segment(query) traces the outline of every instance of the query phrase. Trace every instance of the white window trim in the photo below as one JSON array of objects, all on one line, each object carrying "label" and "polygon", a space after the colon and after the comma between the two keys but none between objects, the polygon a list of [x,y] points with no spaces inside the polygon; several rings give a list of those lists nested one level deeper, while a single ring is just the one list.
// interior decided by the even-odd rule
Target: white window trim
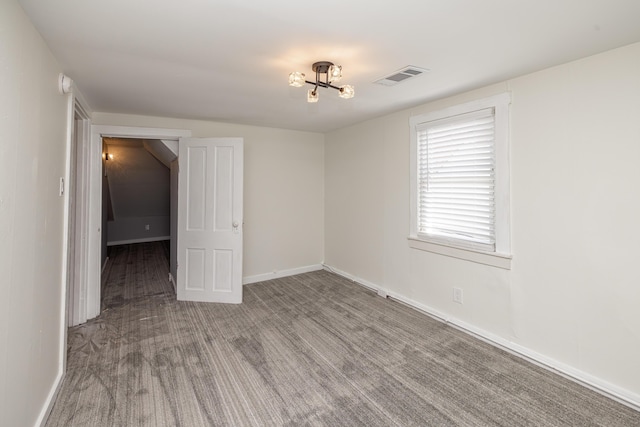
[{"label": "white window trim", "polygon": [[[470,261],[506,269],[511,269],[510,224],[510,176],[509,153],[509,106],[512,98],[508,92],[417,116],[410,117],[410,191],[410,229],[408,241],[410,247]],[[417,234],[417,213],[418,195],[417,176],[418,172],[417,149],[417,126],[423,123],[442,119],[487,108],[494,108],[495,120],[495,238],[495,252],[488,252],[456,244],[455,242],[445,242]]]}]

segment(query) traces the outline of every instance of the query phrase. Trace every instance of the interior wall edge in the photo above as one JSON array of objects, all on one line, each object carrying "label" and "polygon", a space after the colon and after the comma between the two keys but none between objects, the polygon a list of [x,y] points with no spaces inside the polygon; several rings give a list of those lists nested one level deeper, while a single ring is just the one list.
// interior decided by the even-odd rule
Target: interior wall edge
[{"label": "interior wall edge", "polygon": [[421,312],[441,322],[449,325],[467,334],[479,339],[495,347],[528,361],[588,388],[640,412],[640,395],[607,382],[599,378],[539,353],[531,349],[508,340],[456,318],[445,314],[431,307],[408,298],[401,294],[326,264],[323,264],[325,270],[335,273],[357,284],[380,294],[386,295],[390,298]]}]

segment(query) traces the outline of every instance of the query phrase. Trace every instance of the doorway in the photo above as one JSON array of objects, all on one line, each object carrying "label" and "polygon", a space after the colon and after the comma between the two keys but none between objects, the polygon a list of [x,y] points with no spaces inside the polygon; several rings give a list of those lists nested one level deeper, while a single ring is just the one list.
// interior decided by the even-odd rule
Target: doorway
[{"label": "doorway", "polygon": [[[114,286],[113,269],[114,255],[122,265],[122,251],[134,250],[131,246],[148,247],[143,253],[166,254],[166,268],[161,281],[174,283],[175,274],[169,274],[169,261],[175,258],[175,247],[176,233],[171,231],[171,224],[175,224],[177,210],[171,209],[177,202],[177,187],[171,184],[172,179],[177,182],[177,176],[170,171],[177,171],[177,155],[160,140],[134,139],[103,137],[102,219],[101,260],[102,265],[101,292],[101,307],[105,308],[105,299],[113,300],[115,289],[106,289]],[[126,274],[129,280],[138,276],[143,277],[144,266],[129,265],[153,258],[145,256],[131,256],[127,264],[132,268]],[[126,286],[127,290],[123,295],[140,294],[133,283],[127,283],[124,277],[116,280],[115,288]],[[175,272],[175,262],[171,267]]]},{"label": "doorway", "polygon": [[[242,179],[243,145],[242,138],[212,138],[206,139],[190,138],[191,131],[179,129],[144,128],[102,125],[92,125],[85,164],[88,170],[88,179],[84,187],[87,193],[86,202],[87,209],[86,218],[87,241],[86,260],[86,280],[83,284],[86,297],[86,318],[90,319],[100,315],[100,292],[102,261],[102,236],[105,232],[102,221],[103,138],[123,138],[159,140],[180,149],[179,156],[184,159],[198,159],[194,162],[185,160],[181,171],[175,170],[186,178],[180,181],[178,210],[181,218],[196,218],[189,213],[206,216],[216,220],[202,222],[206,226],[199,231],[205,242],[215,238],[219,242],[235,242],[233,248],[206,244],[197,248],[187,246],[177,250],[178,255],[184,252],[183,262],[178,259],[176,266],[182,263],[185,267],[177,270],[187,274],[182,280],[176,279],[177,284],[184,283],[186,291],[209,291],[209,289],[199,289],[199,285],[213,283],[213,292],[209,292],[206,298],[225,296],[233,291],[235,296],[226,302],[242,302]],[[234,202],[219,205],[233,207],[233,215],[223,215],[213,209],[219,196],[224,198],[231,195]],[[187,231],[192,225],[187,220],[185,227],[176,226],[177,236]],[[198,195],[209,195],[210,191],[213,196],[204,206],[197,200],[206,200]],[[216,283],[232,284],[232,289],[216,288]],[[224,175],[232,178],[232,186],[227,184],[220,186],[216,183],[225,183]],[[195,299],[192,292],[184,299]],[[206,227],[211,227],[215,233],[209,233]],[[180,289],[178,285],[178,297],[180,300]],[[205,188],[206,194],[200,193]],[[228,277],[233,272],[233,278]]]},{"label": "doorway", "polygon": [[154,140],[163,140],[177,148],[177,141],[181,138],[190,136],[192,131],[179,129],[144,128],[101,125],[92,125],[87,159],[89,178],[86,186],[89,195],[87,202],[87,227],[89,231],[87,238],[88,242],[87,249],[87,279],[85,283],[86,292],[87,320],[100,315],[100,297],[101,273],[104,265],[103,258],[103,245],[106,249],[103,239],[103,233],[106,240],[107,230],[104,230],[103,217],[103,196],[102,189],[104,176],[103,171],[104,158],[103,153],[103,138],[139,139]]}]

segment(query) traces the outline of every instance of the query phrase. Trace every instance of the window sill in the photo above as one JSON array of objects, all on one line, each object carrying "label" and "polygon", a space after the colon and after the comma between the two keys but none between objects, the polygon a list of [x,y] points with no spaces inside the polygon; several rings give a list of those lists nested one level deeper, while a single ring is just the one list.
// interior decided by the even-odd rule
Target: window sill
[{"label": "window sill", "polygon": [[484,252],[476,250],[460,248],[418,239],[414,237],[409,237],[408,242],[410,247],[416,249],[430,252],[464,260],[508,270],[511,270],[511,255]]}]

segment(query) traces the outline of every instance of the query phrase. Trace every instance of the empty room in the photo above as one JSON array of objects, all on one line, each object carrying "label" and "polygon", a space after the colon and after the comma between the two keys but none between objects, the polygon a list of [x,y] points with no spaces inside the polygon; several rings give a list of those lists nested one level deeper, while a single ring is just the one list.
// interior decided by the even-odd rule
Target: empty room
[{"label": "empty room", "polygon": [[0,426],[640,426],[640,249],[640,2],[635,0],[537,1],[486,0],[302,3],[283,0],[140,1],[4,0],[0,1],[0,225],[2,278],[0,305]]}]

